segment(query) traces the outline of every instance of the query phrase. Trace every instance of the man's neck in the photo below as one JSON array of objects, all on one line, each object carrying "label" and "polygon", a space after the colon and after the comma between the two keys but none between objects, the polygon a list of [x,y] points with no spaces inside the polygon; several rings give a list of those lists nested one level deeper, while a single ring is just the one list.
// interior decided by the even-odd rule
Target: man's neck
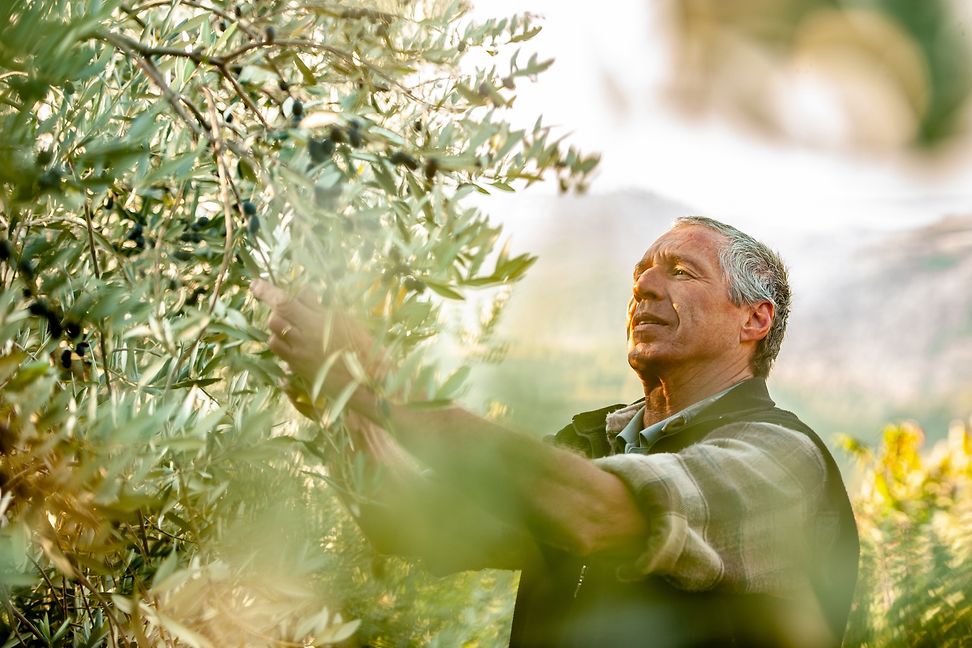
[{"label": "man's neck", "polygon": [[721,392],[746,379],[754,377],[751,371],[747,366],[744,370],[708,372],[698,375],[667,378],[655,376],[648,379],[642,378],[645,396],[644,426],[648,427],[671,416],[691,405],[713,395]]}]

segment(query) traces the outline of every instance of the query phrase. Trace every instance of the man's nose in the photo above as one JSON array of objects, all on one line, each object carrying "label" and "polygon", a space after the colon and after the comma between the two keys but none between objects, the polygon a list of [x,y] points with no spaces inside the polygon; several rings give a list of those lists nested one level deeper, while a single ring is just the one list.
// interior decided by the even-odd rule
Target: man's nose
[{"label": "man's nose", "polygon": [[653,299],[660,299],[661,293],[658,285],[657,268],[648,268],[640,273],[635,279],[633,285],[633,295],[636,300]]}]

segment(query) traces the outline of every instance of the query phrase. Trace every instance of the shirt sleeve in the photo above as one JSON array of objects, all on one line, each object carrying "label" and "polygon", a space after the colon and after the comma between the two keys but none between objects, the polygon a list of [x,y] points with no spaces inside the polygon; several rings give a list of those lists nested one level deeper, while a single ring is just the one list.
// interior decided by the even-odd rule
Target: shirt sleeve
[{"label": "shirt sleeve", "polygon": [[756,592],[787,596],[806,590],[807,582],[802,564],[809,554],[809,543],[820,539],[814,524],[823,496],[827,470],[821,451],[807,436],[774,424],[745,422],[720,427],[700,441],[676,453],[614,455],[596,460],[599,467],[623,479],[648,521],[647,545],[634,562],[621,568],[620,577],[635,579],[651,574],[662,575],[679,588],[695,591],[718,587],[738,592]]}]

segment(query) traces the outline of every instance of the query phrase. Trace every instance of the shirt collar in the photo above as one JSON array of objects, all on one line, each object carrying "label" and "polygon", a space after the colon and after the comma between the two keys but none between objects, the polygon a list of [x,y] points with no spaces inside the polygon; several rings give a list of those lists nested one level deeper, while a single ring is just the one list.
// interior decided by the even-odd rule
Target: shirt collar
[{"label": "shirt collar", "polygon": [[[616,449],[625,453],[636,452],[644,452],[661,439],[676,433],[690,425],[704,415],[712,414],[722,409],[720,400],[760,400],[764,398],[771,404],[764,380],[759,377],[742,381],[691,405],[667,418],[644,428],[643,421],[645,409],[644,405],[637,409],[618,434],[614,437],[613,444]],[[634,408],[630,406],[624,410],[624,416],[628,415]],[[615,419],[614,426],[615,431],[620,422]]]}]

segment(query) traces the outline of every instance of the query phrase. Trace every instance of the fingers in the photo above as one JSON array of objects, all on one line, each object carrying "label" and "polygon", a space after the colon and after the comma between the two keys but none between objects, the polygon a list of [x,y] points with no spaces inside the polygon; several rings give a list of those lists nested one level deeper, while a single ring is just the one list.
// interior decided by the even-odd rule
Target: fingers
[{"label": "fingers", "polygon": [[271,332],[275,335],[283,339],[287,339],[289,335],[293,332],[294,324],[288,319],[281,315],[275,310],[268,319],[268,325]]},{"label": "fingers", "polygon": [[283,304],[290,300],[290,296],[282,289],[268,282],[261,280],[254,280],[251,284],[251,291],[258,300],[274,308]]}]

